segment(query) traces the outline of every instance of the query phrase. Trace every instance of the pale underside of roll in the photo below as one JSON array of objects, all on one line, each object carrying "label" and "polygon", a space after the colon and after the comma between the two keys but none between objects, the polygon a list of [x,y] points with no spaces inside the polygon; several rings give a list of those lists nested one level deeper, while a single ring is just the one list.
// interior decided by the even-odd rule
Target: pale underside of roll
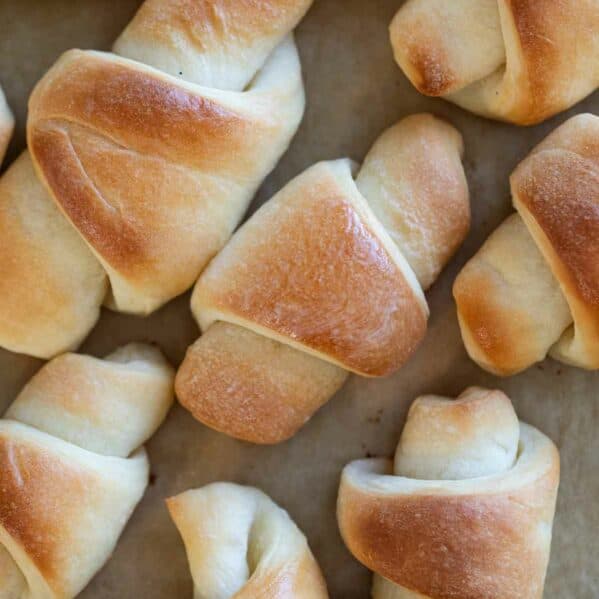
[{"label": "pale underside of roll", "polygon": [[470,220],[468,190],[461,161],[463,150],[461,136],[454,128],[428,114],[409,117],[382,134],[354,178],[357,167],[348,160],[318,163],[293,180],[244,224],[199,280],[192,297],[192,310],[204,334],[189,350],[177,377],[176,388],[179,401],[205,424],[233,436],[257,443],[276,443],[291,437],[342,385],[350,371],[367,376],[381,376],[396,371],[415,350],[425,333],[428,311],[423,290],[429,287],[466,236]]},{"label": "pale underside of roll", "polygon": [[0,345],[10,350],[46,358],[77,347],[96,322],[102,304],[127,313],[148,314],[191,287],[207,263],[225,243],[241,219],[255,191],[286,150],[302,118],[305,103],[300,63],[291,32],[311,5],[311,0],[271,0],[267,2],[192,0],[147,0],[113,47],[113,53],[73,50],[64,54],[37,85],[29,101],[28,148],[0,181],[0,253],[7,258],[0,285],[0,313],[12,316],[0,319]]},{"label": "pale underside of roll", "polygon": [[0,422],[0,599],[71,599],[79,593],[109,558],[125,525],[147,486],[149,467],[143,444],[160,425],[173,401],[173,370],[157,349],[131,343],[102,360],[77,354],[65,354],[48,363],[26,385]]},{"label": "pale underside of roll", "polygon": [[563,362],[588,369],[599,369],[599,170],[599,116],[584,114],[571,118],[553,132],[516,168],[511,178],[512,199],[518,213],[512,215],[492,234],[479,251],[467,264],[456,279],[454,290],[462,336],[469,354],[482,367],[496,374],[510,375],[525,369],[549,355]]},{"label": "pale underside of roll", "polygon": [[344,541],[355,557],[374,572],[373,599],[446,599],[450,597],[465,599],[541,599],[550,551],[551,535],[559,477],[559,455],[551,440],[534,428],[519,422],[509,399],[501,392],[470,387],[456,401],[431,395],[420,397],[411,407],[393,462],[383,459],[359,460],[348,465],[343,471],[337,506],[338,521]]},{"label": "pale underside of roll", "polygon": [[14,119],[3,92],[0,87],[0,167],[1,167],[14,127]]},{"label": "pale underside of roll", "polygon": [[538,0],[514,1],[502,0],[408,0],[397,13],[390,27],[391,39],[396,61],[419,92],[433,96],[441,96],[466,109],[481,115],[525,125],[537,123],[570,107],[599,87],[599,6],[595,0],[567,0],[542,2]]},{"label": "pale underside of roll", "polygon": [[214,483],[201,489],[188,491],[167,500],[168,508],[184,542],[194,584],[194,599],[326,599],[328,595],[324,578],[304,536],[286,512],[260,490],[228,483]]}]

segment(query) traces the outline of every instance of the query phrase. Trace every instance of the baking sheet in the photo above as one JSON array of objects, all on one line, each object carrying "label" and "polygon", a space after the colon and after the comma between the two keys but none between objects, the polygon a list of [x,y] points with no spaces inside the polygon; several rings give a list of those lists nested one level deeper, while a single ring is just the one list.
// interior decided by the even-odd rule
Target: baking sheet
[{"label": "baking sheet", "polygon": [[[556,442],[562,454],[562,477],[545,598],[589,599],[599,597],[599,398],[599,373],[587,373],[549,360],[516,377],[501,380],[485,373],[469,360],[461,343],[450,287],[459,269],[510,211],[508,176],[515,165],[537,141],[575,112],[599,111],[598,93],[541,126],[525,129],[477,118],[441,100],[419,96],[394,64],[386,28],[401,2],[397,0],[318,0],[296,34],[303,61],[308,100],[306,117],[291,149],[264,185],[252,207],[253,211],[291,178],[316,161],[347,155],[360,161],[380,132],[403,116],[420,111],[431,111],[450,120],[465,135],[466,165],[473,210],[473,227],[465,245],[428,294],[432,314],[427,339],[412,360],[395,376],[377,381],[353,377],[293,440],[275,447],[256,447],[227,438],[200,425],[177,405],[149,446],[154,481],[126,529],[113,558],[82,595],[84,599],[122,599],[192,597],[192,584],[182,543],[164,507],[164,497],[220,479],[259,486],[289,511],[306,535],[325,574],[332,598],[355,599],[369,597],[371,575],[345,549],[335,525],[335,503],[340,471],[348,461],[368,455],[392,454],[409,404],[419,394],[431,392],[453,396],[470,384],[499,387],[511,396],[522,419],[540,428]],[[26,104],[30,89],[61,52],[72,47],[107,49],[142,2],[133,0],[0,0],[0,78],[17,118],[17,133],[7,160],[12,160],[23,147]],[[157,342],[175,365],[181,361],[186,347],[199,335],[189,312],[187,294],[145,320],[105,312],[81,351],[101,356],[129,340]],[[42,362],[0,350],[0,409],[4,409]]]}]

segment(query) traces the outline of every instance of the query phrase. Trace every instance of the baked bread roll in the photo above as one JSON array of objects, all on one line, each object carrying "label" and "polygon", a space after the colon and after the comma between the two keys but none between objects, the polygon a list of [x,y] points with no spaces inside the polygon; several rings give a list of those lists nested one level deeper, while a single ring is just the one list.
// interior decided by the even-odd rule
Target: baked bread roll
[{"label": "baked bread roll", "polygon": [[46,364],[28,383],[0,421],[0,599],[68,599],[77,596],[109,558],[126,523],[143,494],[148,482],[149,466],[143,444],[161,424],[173,400],[173,370],[157,349],[132,343],[102,360],[77,354],[65,354]]},{"label": "baked bread roll", "polygon": [[304,96],[299,59],[291,32],[310,6],[312,0],[274,0],[258,3],[248,0],[147,0],[114,46],[113,53],[73,50],[64,54],[35,88],[29,102],[28,149],[0,182],[0,251],[9,265],[0,282],[0,312],[12,316],[0,322],[0,344],[10,350],[47,358],[78,345],[96,322],[102,302],[119,311],[145,315],[191,287],[206,264],[225,243],[241,219],[255,191],[285,151],[303,116]]},{"label": "baked bread roll", "polygon": [[274,598],[297,599],[324,599],[328,597],[325,581],[304,536],[286,512],[259,490],[228,483],[215,483],[198,490],[188,491],[166,501],[168,509],[184,541],[194,583],[194,599],[270,599]]},{"label": "baked bread roll", "polygon": [[411,356],[425,334],[428,310],[423,291],[431,284],[467,234],[470,216],[467,185],[460,158],[463,150],[461,136],[453,127],[429,115],[417,115],[405,119],[380,136],[354,179],[357,168],[347,159],[316,164],[292,181],[247,221],[199,279],[192,297],[192,310],[204,334],[189,350],[175,381],[179,401],[205,424],[233,436],[256,443],[276,443],[291,437],[342,385],[350,371],[365,376],[383,376],[394,372]]},{"label": "baked bread roll", "polygon": [[338,500],[338,521],[345,544],[358,560],[375,572],[373,599],[442,599],[453,597],[464,599],[541,599],[550,550],[551,535],[559,477],[559,455],[552,441],[533,427],[519,422],[509,399],[501,392],[470,387],[456,401],[431,395],[418,398],[411,407],[393,462],[385,459],[359,460],[348,465],[343,471]]},{"label": "baked bread roll", "polygon": [[545,358],[548,352],[555,358],[567,363],[589,369],[599,369],[599,210],[599,117],[587,114],[571,118],[552,133],[517,167],[510,179],[513,202],[517,211],[498,228],[464,268],[455,281],[454,290],[462,336],[469,354],[483,368],[499,375],[512,375]]},{"label": "baked bread roll", "polygon": [[14,127],[14,119],[2,90],[0,87],[0,165],[1,167]]},{"label": "baked bread roll", "polygon": [[596,0],[566,0],[543,2],[536,0],[451,0],[408,0],[400,9],[391,25],[391,39],[397,63],[416,88],[423,94],[443,97],[479,115],[525,125],[538,123],[570,107],[599,87],[599,7]]}]

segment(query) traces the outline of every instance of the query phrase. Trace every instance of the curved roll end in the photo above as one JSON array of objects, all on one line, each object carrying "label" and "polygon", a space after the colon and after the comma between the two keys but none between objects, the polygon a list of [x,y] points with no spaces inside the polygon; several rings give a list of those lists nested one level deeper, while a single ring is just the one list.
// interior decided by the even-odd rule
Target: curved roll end
[{"label": "curved roll end", "polygon": [[[599,268],[596,263],[599,252],[599,117],[591,114],[581,114],[569,119],[542,141],[517,167],[510,180],[514,204],[527,227],[528,233],[538,248],[568,304],[568,319],[552,340],[557,343],[551,354],[566,362],[589,369],[599,369]],[[573,319],[574,327],[564,331]]]},{"label": "curved roll end", "polygon": [[396,15],[390,27],[391,41],[397,63],[416,88],[423,94],[433,96],[443,96],[457,91],[495,71],[505,60],[505,52],[496,0],[463,0],[448,2],[441,0],[410,0],[403,5]]},{"label": "curved roll end", "polygon": [[0,596],[17,597],[76,597],[111,555],[126,522],[143,495],[148,482],[149,464],[145,450],[140,447],[161,423],[172,401],[173,370],[157,349],[139,344],[129,344],[102,360],[77,354],[65,354],[46,364],[27,384],[0,423]]},{"label": "curved roll end", "polygon": [[0,320],[0,345],[12,351],[47,359],[73,349],[83,341],[98,319],[107,284],[104,271],[75,230],[67,223],[36,175],[29,152],[23,152],[0,180],[0,254],[3,258],[2,276],[0,280],[0,312],[11,316]]},{"label": "curved roll end", "polygon": [[271,597],[285,596],[291,599],[326,599],[328,595],[323,577],[304,536],[285,511],[278,507],[268,496],[256,489],[228,483],[214,483],[201,489],[189,491],[167,500],[168,509],[184,541],[197,597],[213,597],[217,599]]},{"label": "curved roll end", "polygon": [[596,215],[599,201],[599,116],[581,114],[568,120],[549,135],[516,168],[510,179],[513,201],[518,213],[510,216],[497,228],[457,277],[453,289],[463,339],[470,356],[485,369],[500,375],[514,374],[545,358],[548,353],[564,362],[591,369],[599,368],[599,278],[596,264],[599,251],[599,220]]},{"label": "curved roll end", "polygon": [[65,354],[46,364],[26,385],[6,413],[7,418],[16,420],[90,451],[108,456],[127,457],[152,436],[164,419],[172,403],[174,371],[157,348],[140,344],[129,344],[103,359],[77,354]]},{"label": "curved roll end", "polygon": [[216,3],[203,0],[146,0],[113,46],[116,53],[152,66],[173,76],[178,76],[190,82],[223,90],[242,90],[248,85],[269,55],[288,33],[294,29],[310,7],[313,0],[271,0],[262,3],[230,1]]},{"label": "curved roll end", "polygon": [[538,123],[570,107],[595,90],[599,84],[599,69],[597,65],[599,14],[595,0],[564,0],[558,3],[526,0],[518,2],[499,2],[495,0],[409,0],[400,9],[391,25],[391,39],[397,63],[420,92],[432,96],[441,96],[477,114],[522,125]]},{"label": "curved roll end", "polygon": [[[537,599],[541,596],[549,557],[551,534],[559,476],[559,455],[553,443],[536,429],[521,423],[518,427],[509,401],[502,393],[473,388],[466,391],[454,404],[439,398],[421,398],[411,411],[395,462],[396,471],[389,460],[362,460],[349,464],[343,471],[338,500],[338,520],[343,539],[356,558],[375,572],[400,587],[407,597],[483,596],[516,599]],[[391,583],[378,582],[379,597],[384,597]],[[486,465],[482,470],[474,467],[476,450]],[[465,449],[454,443],[458,430],[465,437]],[[452,465],[444,464],[443,448],[454,458]],[[405,466],[419,475],[410,479],[401,469]],[[515,441],[519,447],[515,459],[511,459]],[[497,421],[498,432],[493,432],[492,419]],[[441,472],[457,478],[435,477]],[[434,423],[432,412],[440,418],[440,424]],[[519,427],[519,439],[513,434]]]},{"label": "curved roll end", "polygon": [[[147,484],[149,467],[145,451],[139,450],[127,459],[103,456],[87,451],[32,427],[10,419],[1,419],[0,424],[0,553],[6,552],[0,558],[0,576],[8,576],[8,583],[26,593],[15,597],[76,597],[106,562],[113,551],[125,524],[142,497]],[[0,578],[2,592],[6,579]]]},{"label": "curved roll end", "polygon": [[473,387],[466,390],[455,400],[434,396],[422,396],[415,400],[410,409],[395,455],[394,471],[403,476],[416,479],[457,480],[487,476],[511,468],[516,458],[520,433],[518,420],[510,399],[500,391]]},{"label": "curved roll end", "polygon": [[205,267],[226,242],[244,214],[256,190],[287,149],[303,115],[305,100],[299,57],[291,33],[267,57],[246,91],[225,91],[186,82],[135,61],[100,52],[67,51],[37,85],[29,101],[28,142],[38,176],[77,235],[84,239],[110,280],[110,291],[105,304],[120,311],[146,316],[191,287]]},{"label": "curved roll end", "polygon": [[343,369],[286,345],[259,335],[247,329],[219,321],[208,328],[204,335],[191,346],[177,375],[176,390],[179,401],[196,419],[217,430],[246,441],[262,444],[279,443],[293,436],[320,407],[342,386],[349,374]]},{"label": "curved roll end", "polygon": [[83,355],[65,354],[45,365],[23,390],[0,422],[0,589],[14,591],[9,597],[75,597],[105,563],[113,551],[125,524],[143,495],[148,482],[149,465],[146,453],[141,445],[161,423],[172,401],[173,371],[157,349],[132,343],[102,360]]},{"label": "curved roll end", "polygon": [[429,114],[416,114],[405,118],[382,134],[369,152],[357,177],[356,184],[383,225],[410,265],[424,290],[429,288],[466,237],[470,226],[470,207],[468,186],[462,163],[464,146],[461,134],[450,124]]},{"label": "curved roll end", "polygon": [[[546,290],[551,289],[552,276],[518,215],[512,215],[497,228],[458,274],[453,286],[453,294],[456,304],[459,324],[463,341],[469,356],[484,369],[497,375],[509,376],[527,368],[537,361],[543,359],[552,341],[546,338],[560,325],[560,319],[554,317],[559,307],[559,294],[546,294]],[[540,282],[538,295],[529,291],[531,278],[536,277]]]},{"label": "curved roll end", "polygon": [[1,88],[0,89],[0,167],[1,165],[7,148],[14,129],[14,119]]},{"label": "curved roll end", "polygon": [[544,359],[547,353],[571,322],[572,318],[568,304],[550,268],[530,234],[522,218],[514,213],[498,227],[464,267],[454,282],[453,290],[463,342],[470,357],[484,369],[500,376],[513,375]]}]

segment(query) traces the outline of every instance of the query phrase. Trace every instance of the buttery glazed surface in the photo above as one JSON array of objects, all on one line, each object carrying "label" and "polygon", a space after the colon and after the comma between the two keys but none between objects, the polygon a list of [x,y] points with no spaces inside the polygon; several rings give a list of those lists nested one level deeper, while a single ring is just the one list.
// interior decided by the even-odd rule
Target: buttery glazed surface
[{"label": "buttery glazed surface", "polygon": [[[470,221],[468,190],[461,162],[463,146],[460,134],[450,125],[429,115],[411,115],[385,132],[373,146],[355,179],[349,159],[319,163],[295,178],[246,222],[201,276],[192,295],[192,311],[205,334],[190,349],[177,375],[176,388],[180,402],[205,424],[238,438],[259,443],[274,443],[290,438],[343,383],[349,370],[366,376],[385,376],[397,370],[413,354],[425,334],[428,311],[423,291],[436,277],[465,237]],[[265,417],[269,411],[283,416],[280,423]],[[227,382],[233,373],[235,384]]]},{"label": "buttery glazed surface", "polygon": [[191,286],[208,260],[225,242],[240,219],[257,186],[274,165],[299,122],[303,103],[299,70],[291,41],[274,55],[275,68],[289,70],[289,81],[277,89],[263,89],[259,78],[247,95],[206,90],[130,61],[107,54],[75,51],[65,54],[38,86],[30,99],[29,145],[39,170],[61,209],[113,277],[112,290],[116,306],[126,311],[150,312]]},{"label": "buttery glazed surface", "polygon": [[[194,291],[193,307],[206,331],[213,320],[230,320],[274,332],[277,338],[289,339],[350,370],[373,376],[393,372],[412,353],[425,331],[427,311],[422,298],[368,222],[364,217],[357,188],[352,189],[347,182],[351,180],[349,162],[318,164],[297,178],[250,220],[212,263]],[[408,342],[396,343],[400,335]],[[275,235],[264,235],[264,231],[274,231]]]}]

